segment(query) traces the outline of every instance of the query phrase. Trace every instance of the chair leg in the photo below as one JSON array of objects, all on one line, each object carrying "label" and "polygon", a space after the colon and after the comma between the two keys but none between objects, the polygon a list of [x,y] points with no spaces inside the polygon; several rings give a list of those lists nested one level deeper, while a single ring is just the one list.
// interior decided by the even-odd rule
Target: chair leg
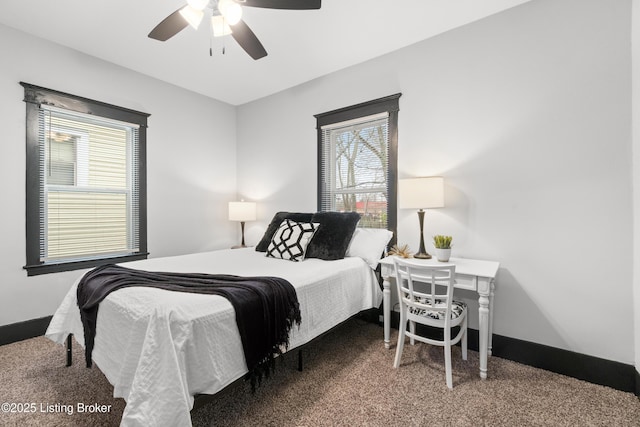
[{"label": "chair leg", "polygon": [[394,368],[399,368],[400,360],[402,355],[405,338],[406,326],[407,321],[405,317],[401,311],[401,316],[398,335],[398,339],[395,358],[394,363]]},{"label": "chair leg", "polygon": [[[409,322],[410,326],[410,332],[415,335],[416,327],[414,320]],[[410,343],[411,345],[415,345],[415,339],[412,337],[410,337]]]},{"label": "chair leg", "polygon": [[446,383],[448,388],[451,389],[453,388],[452,383],[452,373],[451,352],[451,348],[450,344],[444,346],[445,365],[446,377]]},{"label": "chair leg", "polygon": [[467,360],[467,341],[468,335],[467,322],[467,318],[465,317],[463,321],[463,325],[462,326],[464,329],[463,333],[461,347],[462,345],[462,356],[463,360]]}]

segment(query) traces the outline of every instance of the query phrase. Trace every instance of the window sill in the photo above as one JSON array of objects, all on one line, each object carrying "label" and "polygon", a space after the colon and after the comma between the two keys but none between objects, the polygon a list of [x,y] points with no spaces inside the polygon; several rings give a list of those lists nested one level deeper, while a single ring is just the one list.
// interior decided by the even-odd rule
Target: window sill
[{"label": "window sill", "polygon": [[87,260],[68,262],[40,264],[34,265],[28,265],[23,267],[27,272],[27,276],[33,276],[52,273],[77,270],[91,268],[101,265],[113,263],[120,263],[139,260],[147,259],[149,253],[140,253],[138,254],[128,255],[113,257]]}]

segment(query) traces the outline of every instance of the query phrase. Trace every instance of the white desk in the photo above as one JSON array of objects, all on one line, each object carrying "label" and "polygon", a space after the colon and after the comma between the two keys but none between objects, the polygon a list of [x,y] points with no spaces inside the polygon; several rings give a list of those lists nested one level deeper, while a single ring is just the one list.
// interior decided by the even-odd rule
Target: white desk
[{"label": "white desk", "polygon": [[[451,258],[449,262],[456,265],[456,288],[476,291],[479,295],[479,344],[480,366],[480,378],[487,379],[487,360],[492,348],[493,316],[493,306],[495,283],[495,279],[499,266],[499,262],[475,260],[460,258]],[[383,303],[384,325],[384,343],[386,348],[390,348],[390,329],[391,297],[389,277],[395,278],[395,268],[392,255],[381,260],[381,272],[383,279]],[[410,259],[418,265],[435,265],[440,264],[435,258],[426,260],[422,259]]]}]

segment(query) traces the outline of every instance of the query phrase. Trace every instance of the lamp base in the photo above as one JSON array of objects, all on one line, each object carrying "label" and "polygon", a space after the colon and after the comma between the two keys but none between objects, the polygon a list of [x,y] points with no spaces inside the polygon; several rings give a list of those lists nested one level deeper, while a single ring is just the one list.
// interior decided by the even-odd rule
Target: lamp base
[{"label": "lamp base", "polygon": [[240,222],[241,228],[241,236],[242,234],[241,244],[232,246],[231,249],[246,248],[245,241],[244,233],[245,227],[245,222],[243,221]]},{"label": "lamp base", "polygon": [[419,221],[420,229],[420,238],[419,249],[417,253],[413,255],[414,258],[419,259],[432,259],[431,255],[426,252],[424,241],[424,231],[423,233],[424,225],[424,218],[425,212],[422,208],[418,212]]},{"label": "lamp base", "polygon": [[426,253],[417,253],[413,255],[413,258],[420,259],[431,259],[432,257],[431,255],[425,252]]}]

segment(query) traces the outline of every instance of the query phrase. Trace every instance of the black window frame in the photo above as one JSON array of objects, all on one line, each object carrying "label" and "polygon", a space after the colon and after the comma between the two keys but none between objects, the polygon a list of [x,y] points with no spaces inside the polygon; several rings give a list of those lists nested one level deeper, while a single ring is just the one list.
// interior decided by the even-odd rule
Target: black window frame
[{"label": "black window frame", "polygon": [[[23,82],[19,82],[24,88],[24,100],[26,107],[26,263],[23,267],[29,276],[89,268],[110,263],[118,263],[144,259],[148,257],[147,247],[146,140],[147,120],[150,114],[137,111],[74,95]],[[139,185],[138,230],[139,249],[136,253],[118,256],[108,256],[82,260],[43,263],[40,259],[40,237],[42,233],[40,215],[41,186],[40,179],[40,158],[38,117],[41,105],[46,105],[84,114],[88,114],[138,125],[138,181]]]},{"label": "black window frame", "polygon": [[321,211],[324,187],[323,182],[324,181],[322,164],[323,158],[323,148],[322,127],[329,125],[382,113],[388,113],[388,158],[387,181],[387,229],[393,232],[393,236],[388,246],[396,245],[397,225],[398,146],[398,125],[399,99],[402,93],[392,95],[315,115],[317,134],[317,208]]}]

